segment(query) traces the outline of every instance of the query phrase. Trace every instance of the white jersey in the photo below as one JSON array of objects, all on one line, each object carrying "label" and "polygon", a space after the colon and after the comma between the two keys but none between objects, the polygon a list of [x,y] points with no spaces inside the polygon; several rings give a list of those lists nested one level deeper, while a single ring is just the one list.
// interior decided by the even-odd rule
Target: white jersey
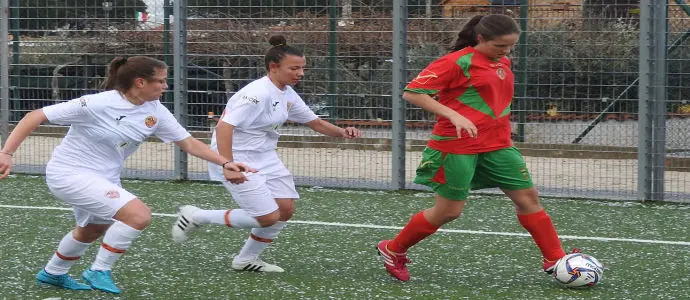
[{"label": "white jersey", "polygon": [[[262,152],[276,149],[279,136],[278,129],[288,120],[299,123],[307,123],[318,118],[295,91],[289,85],[282,91],[272,83],[269,78],[266,76],[252,82],[240,90],[230,98],[220,120],[235,126],[232,143],[233,151],[257,151]],[[214,133],[211,147],[216,149],[217,141]]]},{"label": "white jersey", "polygon": [[146,138],[155,135],[166,143],[185,139],[191,136],[177,121],[168,109],[157,100],[135,105],[124,99],[118,91],[112,90],[96,94],[88,95],[65,102],[45,107],[43,111],[51,123],[71,126],[67,134],[59,145],[55,149],[47,166],[50,169],[81,169],[95,172],[112,180],[119,180],[121,170],[127,157],[131,155]]},{"label": "white jersey", "polygon": [[[278,129],[288,120],[303,124],[314,120],[318,118],[295,91],[288,85],[282,91],[272,83],[268,77],[265,76],[250,83],[241,89],[229,99],[220,120],[234,126],[232,145],[232,151],[255,151],[259,152],[274,151],[277,147],[278,140],[280,135]],[[220,167],[209,164],[209,174],[212,180],[224,180]],[[212,137],[211,149],[217,150],[217,139],[215,131]]]}]

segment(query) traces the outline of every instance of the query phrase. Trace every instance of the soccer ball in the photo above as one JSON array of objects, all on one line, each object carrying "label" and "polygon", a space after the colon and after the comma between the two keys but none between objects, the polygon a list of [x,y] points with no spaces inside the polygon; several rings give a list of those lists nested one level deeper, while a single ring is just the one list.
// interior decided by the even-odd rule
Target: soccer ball
[{"label": "soccer ball", "polygon": [[556,279],[567,287],[573,288],[578,287],[586,287],[596,285],[602,278],[604,267],[596,258],[582,253],[573,253],[565,256],[556,263],[553,274]]}]

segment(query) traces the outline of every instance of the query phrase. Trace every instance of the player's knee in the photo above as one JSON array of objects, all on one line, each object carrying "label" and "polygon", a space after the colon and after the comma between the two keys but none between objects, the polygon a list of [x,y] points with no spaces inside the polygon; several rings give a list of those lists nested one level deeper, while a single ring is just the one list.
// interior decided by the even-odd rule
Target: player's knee
[{"label": "player's knee", "polygon": [[144,206],[144,208],[142,208],[135,213],[131,214],[129,218],[124,223],[137,230],[142,230],[146,228],[150,224],[151,218],[151,211],[148,206]]},{"label": "player's knee", "polygon": [[280,211],[280,221],[287,221],[292,218],[293,215],[295,210],[294,206],[290,206],[292,207],[281,207],[279,211]]},{"label": "player's knee", "polygon": [[261,227],[268,227],[273,225],[280,221],[281,217],[279,210],[277,210],[267,215],[256,217],[256,218]]},{"label": "player's knee", "polygon": [[538,195],[536,189],[530,189],[521,192],[517,198],[513,199],[517,212],[521,214],[532,213],[537,212],[542,210],[543,208],[540,203]]}]

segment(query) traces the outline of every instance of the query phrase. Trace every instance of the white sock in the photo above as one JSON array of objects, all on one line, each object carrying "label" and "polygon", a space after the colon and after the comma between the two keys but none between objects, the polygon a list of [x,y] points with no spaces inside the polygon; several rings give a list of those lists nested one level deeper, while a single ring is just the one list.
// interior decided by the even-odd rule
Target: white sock
[{"label": "white sock", "polygon": [[56,251],[45,267],[46,272],[55,275],[59,275],[66,274],[74,263],[86,252],[91,243],[85,243],[78,241],[73,238],[73,231],[71,231],[62,238]]},{"label": "white sock", "polygon": [[141,233],[142,231],[133,228],[117,220],[106,232],[104,238],[95,260],[91,267],[92,270],[111,270],[113,265],[119,258],[131,245],[133,240],[137,238]]},{"label": "white sock", "polygon": [[280,221],[271,226],[262,228],[253,228],[249,237],[238,255],[234,259],[235,262],[246,262],[255,260],[264,250],[278,235],[288,222]]},{"label": "white sock", "polygon": [[226,225],[230,227],[243,228],[256,228],[261,226],[255,218],[251,216],[243,209],[234,209],[230,210],[197,210],[192,216],[195,223],[202,224],[215,224]]}]

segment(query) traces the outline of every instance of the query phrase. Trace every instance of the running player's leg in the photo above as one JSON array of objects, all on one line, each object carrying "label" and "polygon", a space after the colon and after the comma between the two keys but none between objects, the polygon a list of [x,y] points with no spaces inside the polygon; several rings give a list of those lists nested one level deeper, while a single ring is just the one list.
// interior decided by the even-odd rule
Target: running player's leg
[{"label": "running player's leg", "polygon": [[[270,166],[264,169],[266,173],[266,186],[270,191],[273,198],[278,207],[279,219],[269,226],[263,226],[260,228],[253,228],[250,235],[239,253],[233,260],[233,268],[244,265],[243,269],[247,268],[247,264],[254,264],[251,262],[263,262],[260,258],[261,253],[267,248],[286,226],[289,219],[291,219],[295,209],[295,200],[299,198],[298,194],[295,187],[293,176],[276,156],[271,155],[267,160],[272,160],[273,162]],[[264,223],[274,222],[273,216]],[[274,271],[283,270],[275,265]],[[261,220],[266,217],[258,217],[257,219]]]},{"label": "running player's leg", "polygon": [[[232,267],[236,270],[249,271],[280,272],[285,270],[275,265],[270,264],[263,261],[260,256],[267,247],[272,244],[274,240],[285,227],[288,224],[285,222],[291,218],[294,211],[294,203],[295,199],[290,199],[280,198],[275,200],[279,207],[279,220],[275,222],[271,225],[252,229],[250,234],[242,248],[238,254],[233,259]],[[269,216],[261,216],[256,219],[261,220],[266,224],[273,222],[274,215]]]},{"label": "running player's leg", "polygon": [[73,290],[92,290],[89,285],[82,284],[71,278],[68,273],[73,264],[84,254],[92,243],[94,241],[104,234],[110,224],[88,224],[82,227],[78,226],[64,236],[60,242],[56,251],[44,268],[36,275],[38,283],[51,285]]},{"label": "running player's leg", "polygon": [[550,271],[557,260],[565,255],[556,230],[550,217],[541,206],[538,195],[524,161],[519,151],[515,147],[510,147],[481,155],[477,173],[491,179],[513,202],[516,208],[517,217],[519,222],[530,234],[543,255],[544,262],[543,267],[546,272]]},{"label": "running player's leg", "polygon": [[427,147],[423,154],[423,158],[417,170],[417,176],[414,182],[429,186],[437,193],[435,206],[415,214],[394,239],[390,240],[383,240],[378,243],[377,248],[384,261],[384,265],[391,276],[403,281],[408,281],[410,276],[406,266],[409,261],[406,256],[407,250],[422,240],[436,232],[442,225],[459,217],[464,207],[469,190],[471,180],[474,173],[474,166],[477,159],[477,155],[463,155],[447,154]]},{"label": "running player's leg", "polygon": [[267,226],[271,226],[279,220],[280,214],[278,210],[278,206],[272,196],[265,184],[265,177],[261,174],[251,173],[247,175],[248,181],[242,184],[236,185],[226,181],[222,182],[223,185],[240,208],[236,209],[201,209],[191,205],[187,205],[180,207],[177,219],[172,227],[172,237],[175,242],[182,242],[188,239],[189,235],[200,226],[207,224],[220,225],[235,228],[255,228]]},{"label": "running player's leg", "polygon": [[[128,249],[132,242],[150,222],[150,210],[143,202],[120,186],[119,182],[104,178],[97,174],[81,173],[59,175],[51,174],[47,178],[48,186],[55,196],[72,205],[77,224],[77,229],[73,237],[76,241],[88,243],[93,241],[105,233],[101,246],[92,266],[82,274],[82,278],[94,288],[116,293],[120,292],[113,282],[110,273],[113,263]],[[84,276],[85,274],[95,272],[98,276]]]}]

